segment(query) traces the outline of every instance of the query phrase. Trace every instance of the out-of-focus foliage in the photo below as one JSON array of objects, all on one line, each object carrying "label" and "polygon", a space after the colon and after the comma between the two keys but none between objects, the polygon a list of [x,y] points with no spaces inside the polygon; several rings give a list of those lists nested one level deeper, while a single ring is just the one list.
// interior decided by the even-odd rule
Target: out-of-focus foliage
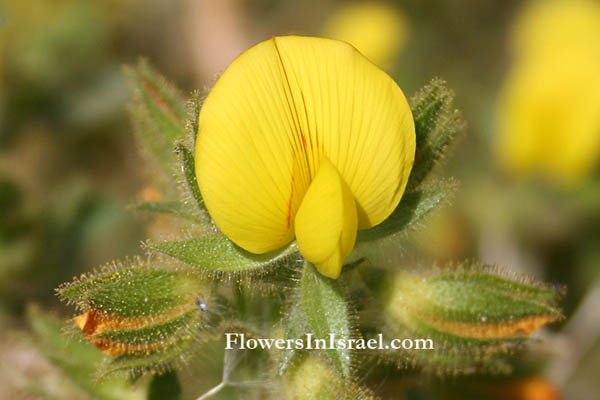
[{"label": "out-of-focus foliage", "polygon": [[2,306],[18,313],[23,311],[26,300],[54,301],[48,291],[58,282],[80,271],[83,264],[93,265],[104,258],[107,251],[119,255],[129,251],[141,236],[140,225],[123,210],[123,194],[134,194],[137,173],[133,170],[133,159],[124,149],[131,145],[131,138],[111,133],[125,128],[123,107],[128,95],[125,81],[111,47],[111,42],[119,30],[118,24],[107,14],[105,6],[97,2],[46,0],[32,3],[8,0],[0,4],[0,46],[2,50],[2,87],[0,94],[0,173],[3,216],[0,243],[2,250],[0,274],[2,283]]},{"label": "out-of-focus foliage", "polygon": [[102,360],[101,353],[90,344],[73,339],[74,331],[65,336],[64,321],[56,316],[50,316],[38,306],[29,306],[26,317],[28,332],[19,334],[15,331],[9,341],[10,347],[3,349],[3,358],[0,364],[13,382],[11,386],[3,388],[5,398],[39,398],[118,400],[122,399],[139,400],[146,398],[143,386],[133,387],[126,379],[118,378],[108,379],[99,384],[96,371]]}]

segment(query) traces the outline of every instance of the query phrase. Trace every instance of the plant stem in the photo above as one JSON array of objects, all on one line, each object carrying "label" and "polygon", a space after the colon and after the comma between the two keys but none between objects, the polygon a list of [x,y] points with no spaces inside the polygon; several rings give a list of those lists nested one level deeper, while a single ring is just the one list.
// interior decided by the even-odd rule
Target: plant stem
[{"label": "plant stem", "polygon": [[199,400],[205,400],[211,397],[217,393],[221,390],[226,386],[225,382],[222,382],[217,385],[196,399]]}]

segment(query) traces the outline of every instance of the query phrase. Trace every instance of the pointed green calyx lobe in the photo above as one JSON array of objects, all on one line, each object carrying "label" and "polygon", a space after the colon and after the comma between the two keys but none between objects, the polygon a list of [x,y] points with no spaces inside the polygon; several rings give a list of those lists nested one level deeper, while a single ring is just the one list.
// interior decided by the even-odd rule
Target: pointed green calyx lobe
[{"label": "pointed green calyx lobe", "polygon": [[165,172],[170,175],[174,173],[175,159],[173,152],[176,143],[185,137],[185,127],[187,115],[185,101],[176,88],[150,67],[146,61],[141,60],[136,67],[126,67],[125,71],[130,83],[133,93],[133,98],[129,108],[129,112],[135,132],[143,153],[149,161],[156,164]]},{"label": "pointed green calyx lobe", "polygon": [[[309,332],[308,322],[302,308],[301,303],[295,303],[288,312],[285,322],[286,327],[284,337],[285,340],[304,340],[307,332]],[[280,355],[279,364],[279,374],[283,375],[287,370],[299,357],[301,353],[301,350],[297,350],[294,346],[290,346],[283,349]]]},{"label": "pointed green calyx lobe", "polygon": [[147,249],[166,255],[195,268],[199,271],[211,273],[234,273],[260,271],[268,267],[283,264],[297,253],[297,246],[293,243],[281,249],[264,254],[253,254],[242,249],[221,234],[212,234],[187,240],[167,242],[155,242],[146,244]]},{"label": "pointed green calyx lobe", "polygon": [[159,131],[174,144],[174,141],[183,137],[185,132],[184,129],[187,116],[185,101],[177,89],[151,68],[146,61],[141,60],[135,68],[127,68],[126,71],[130,81],[137,103],[145,108],[149,117],[153,122]]},{"label": "pointed green calyx lobe", "polygon": [[466,125],[460,112],[453,108],[454,93],[447,88],[443,80],[436,78],[416,93],[411,99],[411,108],[415,122],[416,144],[415,160],[409,180],[409,188],[415,188],[428,176],[438,160],[442,158],[447,148],[455,138],[464,130]]},{"label": "pointed green calyx lobe", "polygon": [[174,150],[179,154],[181,166],[181,171],[183,175],[185,185],[184,186],[184,191],[191,194],[196,210],[204,212],[206,209],[198,184],[195,173],[195,162],[194,157],[190,150],[184,144],[178,144]]},{"label": "pointed green calyx lobe", "polygon": [[399,204],[392,214],[383,222],[371,229],[358,232],[357,242],[361,243],[381,239],[388,236],[414,228],[424,218],[431,212],[448,200],[454,193],[456,189],[456,185],[451,181],[446,182],[440,182],[438,185],[428,189],[421,189],[412,191],[405,193]]},{"label": "pointed green calyx lobe", "polygon": [[[318,339],[329,341],[330,334],[334,334],[335,338],[348,340],[351,336],[350,327],[350,317],[348,307],[338,281],[326,277],[319,273],[310,263],[306,262],[304,268],[301,282],[302,308],[314,336]],[[349,349],[336,348],[324,350],[328,357],[340,375],[344,377],[349,377],[351,372],[351,354]]]},{"label": "pointed green calyx lobe", "polygon": [[82,310],[92,309],[121,317],[148,317],[169,312],[176,308],[192,302],[201,289],[201,285],[187,275],[183,273],[148,265],[143,262],[137,262],[133,265],[126,267],[108,267],[97,273],[85,274],[72,282],[62,285],[57,291],[59,296],[75,304]]}]

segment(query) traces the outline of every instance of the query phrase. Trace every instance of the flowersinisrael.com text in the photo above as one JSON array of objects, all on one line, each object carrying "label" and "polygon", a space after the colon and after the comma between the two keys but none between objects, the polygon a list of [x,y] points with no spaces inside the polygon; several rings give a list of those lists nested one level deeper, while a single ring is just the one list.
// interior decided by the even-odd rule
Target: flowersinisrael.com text
[{"label": "flowersinisrael.com text", "polygon": [[434,350],[434,343],[432,339],[424,339],[420,338],[416,339],[407,338],[401,339],[394,339],[388,342],[385,342],[381,333],[375,338],[365,339],[336,338],[336,334],[330,333],[327,339],[317,339],[311,333],[307,333],[304,338],[291,339],[257,338],[252,337],[248,338],[242,333],[225,333],[226,341],[226,345],[225,349],[277,349],[281,350],[288,349],[322,350],[337,349],[378,350],[402,349],[409,350]]}]

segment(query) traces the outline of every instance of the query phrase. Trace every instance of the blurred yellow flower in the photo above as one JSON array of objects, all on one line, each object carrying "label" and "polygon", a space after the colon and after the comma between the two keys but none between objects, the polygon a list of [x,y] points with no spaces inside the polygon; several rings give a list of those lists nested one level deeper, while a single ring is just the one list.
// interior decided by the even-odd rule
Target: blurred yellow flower
[{"label": "blurred yellow flower", "polygon": [[502,115],[500,144],[501,160],[509,169],[519,173],[538,170],[564,183],[575,181],[589,173],[596,165],[600,149],[600,63],[563,62],[544,66],[530,65],[521,67],[511,73],[506,82],[501,98]]},{"label": "blurred yellow flower", "polygon": [[498,156],[501,163],[507,170],[520,174],[538,171],[563,184],[576,182],[588,175],[596,167],[600,153],[600,3],[588,0],[551,0],[531,3],[517,20],[513,38],[514,64],[504,83],[499,100],[499,121]]},{"label": "blurred yellow flower", "polygon": [[376,64],[383,65],[389,62],[404,48],[408,35],[409,26],[407,18],[399,9],[387,3],[375,1],[361,1],[357,2],[343,3],[326,21],[324,27],[324,36],[348,42],[354,46],[367,57]]},{"label": "blurred yellow flower", "polygon": [[409,106],[401,90],[391,78],[346,43],[323,38],[287,36],[264,41],[246,51],[231,64],[212,89],[201,110],[196,146],[196,175],[208,210],[219,229],[240,247],[253,253],[265,253],[280,248],[296,238],[301,253],[324,275],[337,279],[345,258],[353,248],[358,229],[368,229],[384,221],[395,208],[403,194],[414,159],[415,145],[414,124]]},{"label": "blurred yellow flower", "polygon": [[343,388],[349,385],[339,378],[327,361],[314,354],[309,354],[294,368],[285,374],[285,383],[284,400],[328,400],[340,398],[350,398],[339,394],[343,392]]},{"label": "blurred yellow flower", "polygon": [[562,54],[586,56],[600,57],[600,5],[596,0],[536,0],[528,2],[517,17],[514,26],[511,39],[511,46],[516,58],[522,60],[539,60],[543,58],[550,60],[555,60]]}]

